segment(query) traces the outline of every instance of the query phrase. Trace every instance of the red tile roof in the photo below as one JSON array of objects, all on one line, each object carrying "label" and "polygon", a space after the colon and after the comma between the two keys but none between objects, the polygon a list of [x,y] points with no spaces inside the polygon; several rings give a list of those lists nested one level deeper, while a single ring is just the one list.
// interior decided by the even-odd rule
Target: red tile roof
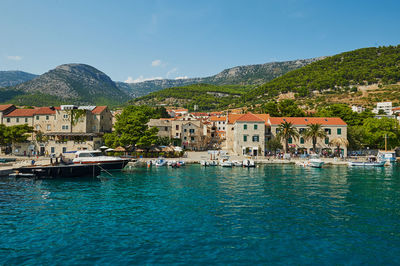
[{"label": "red tile roof", "polygon": [[333,125],[347,125],[341,118],[337,117],[270,117],[269,120],[269,124],[272,125],[278,125],[284,122],[289,122],[293,124],[294,125],[307,125],[312,124]]},{"label": "red tile roof", "polygon": [[108,106],[96,106],[92,111],[93,114],[99,114],[103,112],[107,107]]},{"label": "red tile roof", "polygon": [[226,116],[219,116],[221,117],[215,116],[213,116],[209,119],[212,121],[226,121]]},{"label": "red tile roof", "polygon": [[0,105],[0,111],[4,111],[13,106],[13,104],[8,104],[4,105]]},{"label": "red tile roof", "polygon": [[35,115],[51,115],[56,113],[55,108],[53,109],[49,107],[38,107],[40,108],[35,108],[36,112],[35,111]]},{"label": "red tile roof", "polygon": [[35,115],[36,109],[16,109],[9,113],[10,114],[5,115],[5,117],[33,117],[31,116]]},{"label": "red tile roof", "polygon": [[234,124],[238,118],[239,119],[242,115],[243,117],[243,114],[228,114],[228,124]]},{"label": "red tile roof", "polygon": [[248,113],[241,116],[241,117],[236,120],[236,122],[265,122],[265,120],[259,117],[254,114],[250,113]]}]

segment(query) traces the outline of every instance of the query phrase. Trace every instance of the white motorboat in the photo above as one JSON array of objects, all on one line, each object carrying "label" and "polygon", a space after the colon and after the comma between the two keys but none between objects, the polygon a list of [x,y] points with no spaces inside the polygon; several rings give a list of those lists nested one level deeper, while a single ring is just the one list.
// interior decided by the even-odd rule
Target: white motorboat
[{"label": "white motorboat", "polygon": [[243,163],[243,167],[250,167],[248,168],[252,167],[255,167],[255,163],[254,160],[250,159],[245,159],[244,161],[243,159],[242,165]]},{"label": "white motorboat", "polygon": [[310,159],[309,159],[307,163],[308,165],[309,166],[315,168],[321,168],[324,164],[324,163],[321,159],[317,158],[312,158]]},{"label": "white motorboat", "polygon": [[225,160],[221,160],[220,162],[220,166],[225,167],[232,167],[233,165],[233,163],[231,161],[227,160],[223,161]]},{"label": "white motorboat", "polygon": [[232,162],[235,167],[242,167],[242,165],[243,165],[241,161],[235,160],[233,161]]},{"label": "white motorboat", "polygon": [[209,167],[210,166],[217,166],[218,164],[218,162],[213,160],[209,161],[207,161]]},{"label": "white motorboat", "polygon": [[208,162],[205,160],[201,160],[200,162],[201,166],[206,166],[204,167],[209,166]]},{"label": "white motorboat", "polygon": [[120,157],[114,156],[106,156],[100,151],[96,151],[84,150],[82,151],[77,151],[75,154],[75,158],[71,161],[75,164],[91,164],[95,163],[100,165],[102,169],[111,170],[119,170],[124,168],[129,161],[129,159],[125,159]]},{"label": "white motorboat", "polygon": [[380,161],[376,162],[349,162],[348,165],[352,167],[354,166],[369,167],[382,167],[384,166],[386,162],[384,161]]},{"label": "white motorboat", "polygon": [[168,166],[172,166],[177,164],[178,163],[174,160],[168,160],[167,163]]},{"label": "white motorboat", "polygon": [[377,157],[379,161],[387,161],[391,163],[397,162],[396,161],[396,155],[395,151],[379,151]]},{"label": "white motorboat", "polygon": [[160,158],[156,160],[155,165],[158,167],[165,166],[167,165],[167,161],[165,159],[161,158]]}]

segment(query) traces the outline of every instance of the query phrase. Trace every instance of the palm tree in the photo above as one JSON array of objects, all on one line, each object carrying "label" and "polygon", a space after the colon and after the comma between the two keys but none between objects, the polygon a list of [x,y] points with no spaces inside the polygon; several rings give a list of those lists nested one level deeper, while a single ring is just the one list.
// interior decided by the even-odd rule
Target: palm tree
[{"label": "palm tree", "polygon": [[280,124],[278,128],[279,131],[277,135],[275,136],[280,140],[282,140],[282,138],[285,142],[285,153],[289,152],[288,151],[288,142],[289,138],[296,139],[299,137],[299,133],[297,129],[292,126],[294,125],[290,122],[284,122]]},{"label": "palm tree", "polygon": [[318,140],[318,139],[322,139],[326,137],[327,137],[327,133],[322,128],[322,124],[314,123],[316,124],[311,124],[306,127],[308,127],[302,134],[306,140],[312,139],[313,151],[315,154],[316,152],[316,144]]},{"label": "palm tree", "polygon": [[340,147],[342,146],[346,146],[346,148],[349,144],[348,140],[345,138],[341,137],[337,137],[337,138],[332,139],[330,143],[330,145],[333,145],[337,147],[337,154],[339,158],[340,156]]}]

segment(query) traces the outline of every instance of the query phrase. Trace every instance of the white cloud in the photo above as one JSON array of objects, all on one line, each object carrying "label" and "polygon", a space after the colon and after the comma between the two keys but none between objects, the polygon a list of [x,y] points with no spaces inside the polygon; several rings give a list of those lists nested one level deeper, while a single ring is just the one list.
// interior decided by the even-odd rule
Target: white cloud
[{"label": "white cloud", "polygon": [[144,76],[142,75],[137,78],[135,79],[131,78],[133,77],[128,77],[127,81],[126,79],[125,82],[126,83],[136,83],[152,80],[156,80],[163,79],[162,77],[158,77],[144,78]]},{"label": "white cloud", "polygon": [[160,66],[162,62],[162,61],[158,59],[156,60],[155,60],[151,62],[151,66],[156,67]]},{"label": "white cloud", "polygon": [[178,76],[180,77],[176,77],[175,80],[184,79],[188,79],[188,76]]},{"label": "white cloud", "polygon": [[7,56],[5,57],[9,60],[18,61],[22,60],[22,57],[20,56]]},{"label": "white cloud", "polygon": [[166,73],[166,78],[169,78],[171,74],[177,73],[178,68],[177,70],[177,68],[174,68],[170,70]]}]

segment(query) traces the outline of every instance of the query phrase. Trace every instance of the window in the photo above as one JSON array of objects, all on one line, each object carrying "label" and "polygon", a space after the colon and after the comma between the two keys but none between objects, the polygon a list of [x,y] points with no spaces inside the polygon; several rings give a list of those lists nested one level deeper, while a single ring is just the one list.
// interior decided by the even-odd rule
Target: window
[{"label": "window", "polygon": [[247,135],[244,135],[243,137],[243,141],[246,142],[247,142]]},{"label": "window", "polygon": [[302,136],[300,139],[300,144],[304,144],[304,138]]},{"label": "window", "polygon": [[257,130],[258,129],[258,125],[254,125],[254,130]]},{"label": "window", "polygon": [[51,153],[55,153],[55,147],[51,147]]},{"label": "window", "polygon": [[326,127],[325,132],[329,135],[331,135],[331,129],[327,128]]},{"label": "window", "polygon": [[16,122],[19,123],[19,118],[16,118]]},{"label": "window", "polygon": [[64,119],[68,119],[68,114],[64,114],[63,117]]},{"label": "window", "polygon": [[187,132],[187,129],[184,129],[184,132]]},{"label": "window", "polygon": [[39,120],[39,116],[37,114],[36,119],[37,120]]},{"label": "window", "polygon": [[176,125],[176,130],[179,130],[179,125]]},{"label": "window", "polygon": [[244,130],[247,130],[247,124],[244,124]]},{"label": "window", "polygon": [[165,131],[168,131],[168,127],[165,127]]},{"label": "window", "polygon": [[46,120],[49,120],[49,116],[47,114],[46,116]]},{"label": "window", "polygon": [[188,139],[186,138],[188,137],[184,137],[184,140]]},{"label": "window", "polygon": [[288,139],[288,143],[291,144],[292,144],[293,140],[291,137]]},{"label": "window", "polygon": [[191,137],[191,141],[194,141],[194,137]]},{"label": "window", "polygon": [[338,128],[337,131],[337,135],[341,135],[341,128]]},{"label": "window", "polygon": [[10,118],[7,118],[7,123],[10,123]]},{"label": "window", "polygon": [[47,130],[50,131],[51,129],[51,125],[47,125]]},{"label": "window", "polygon": [[25,123],[28,123],[28,118],[25,118]]},{"label": "window", "polygon": [[252,141],[255,142],[259,142],[259,135],[255,135],[252,137]]},{"label": "window", "polygon": [[276,134],[277,134],[281,131],[279,129],[276,129]]},{"label": "window", "polygon": [[327,136],[325,139],[325,144],[329,144],[329,138]]},{"label": "window", "polygon": [[39,130],[40,129],[39,125],[36,125],[36,130]]},{"label": "window", "polygon": [[300,135],[301,134],[305,131],[305,128],[300,128],[299,131]]},{"label": "window", "polygon": [[62,129],[64,130],[68,130],[68,125],[62,125]]},{"label": "window", "polygon": [[67,149],[68,148],[64,147],[62,149],[62,153],[66,153]]},{"label": "window", "polygon": [[189,133],[193,134],[195,131],[194,129],[189,129]]}]

